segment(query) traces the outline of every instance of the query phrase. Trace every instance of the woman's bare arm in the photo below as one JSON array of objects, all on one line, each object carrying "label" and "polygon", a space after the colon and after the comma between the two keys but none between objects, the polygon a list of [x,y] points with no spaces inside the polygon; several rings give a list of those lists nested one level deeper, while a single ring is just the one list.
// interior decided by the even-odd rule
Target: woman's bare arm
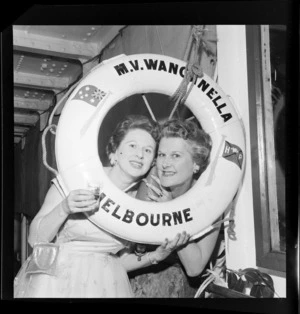
[{"label": "woman's bare arm", "polygon": [[188,275],[192,277],[200,275],[209,261],[216,244],[220,229],[220,227],[218,226],[207,234],[200,238],[196,240],[190,242],[181,248],[177,250],[178,255]]},{"label": "woman's bare arm", "polygon": [[42,207],[33,220],[30,226],[28,242],[32,247],[35,243],[44,242],[51,242],[56,235],[59,229],[69,215],[73,213],[94,210],[97,206],[99,201],[95,200],[94,194],[88,190],[79,190],[71,191],[69,195],[65,198],[63,198],[55,186],[56,185],[52,185],[47,193]]}]

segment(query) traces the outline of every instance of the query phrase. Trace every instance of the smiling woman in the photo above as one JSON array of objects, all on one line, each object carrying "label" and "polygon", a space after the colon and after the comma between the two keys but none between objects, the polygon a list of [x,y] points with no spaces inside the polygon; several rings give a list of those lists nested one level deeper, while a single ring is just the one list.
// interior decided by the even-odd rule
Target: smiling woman
[{"label": "smiling woman", "polygon": [[[209,161],[210,152],[212,148],[212,144],[210,136],[198,127],[194,122],[188,121],[184,122],[179,120],[170,120],[164,124],[159,147],[157,161],[158,175],[160,179],[162,186],[171,189],[172,199],[182,194],[189,189],[192,184],[194,184],[193,180],[199,177],[204,172],[208,165]],[[193,172],[193,176],[189,175]]]},{"label": "smiling woman", "polygon": [[128,188],[132,182],[135,182],[145,175],[153,164],[156,151],[156,142],[159,136],[159,128],[154,128],[147,118],[140,116],[129,117],[120,123],[110,138],[106,148],[106,151],[111,163],[112,167],[108,167],[104,168],[105,171],[115,185],[124,190]]},{"label": "smiling woman", "polygon": [[[190,147],[183,141],[179,138],[172,139],[166,138],[161,139],[161,148],[158,153],[157,163],[159,176],[161,177],[161,184],[166,187],[182,185],[183,184],[190,185],[192,177],[189,179],[188,173],[193,170],[194,166],[192,158],[191,151]],[[182,171],[184,169],[187,171]]]},{"label": "smiling woman", "polygon": [[[210,156],[212,145],[210,136],[200,128],[195,122],[175,119],[167,121],[163,124],[161,138],[159,144],[157,162],[157,178],[152,174],[146,179],[146,185],[149,190],[147,199],[157,202],[163,202],[170,201],[179,197],[188,191],[196,182],[200,175],[204,172],[210,161]],[[131,284],[134,292],[137,297],[194,297],[195,291],[186,276],[194,277],[198,276],[203,270],[211,256],[216,243],[219,232],[219,226],[215,226],[211,232],[196,240],[191,240],[183,246],[179,247],[171,256],[159,265],[131,274]],[[149,182],[149,178],[154,179],[158,186],[155,186]],[[146,250],[150,251],[153,247],[147,246]],[[141,192],[138,197],[143,197]],[[140,243],[137,247],[141,247]]]}]

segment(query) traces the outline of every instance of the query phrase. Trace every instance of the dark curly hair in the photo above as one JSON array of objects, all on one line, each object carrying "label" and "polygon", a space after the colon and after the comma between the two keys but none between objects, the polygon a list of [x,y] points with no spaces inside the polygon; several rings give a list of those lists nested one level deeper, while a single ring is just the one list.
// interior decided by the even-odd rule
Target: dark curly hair
[{"label": "dark curly hair", "polygon": [[193,121],[176,119],[172,119],[165,122],[162,126],[161,134],[161,138],[165,137],[170,138],[172,137],[181,138],[187,141],[190,145],[192,149],[194,162],[199,165],[200,169],[195,175],[197,179],[204,172],[208,165],[210,161],[210,155],[212,147],[212,141],[210,135],[202,129]]},{"label": "dark curly hair", "polygon": [[120,144],[126,135],[130,130],[137,129],[141,129],[147,131],[152,137],[157,144],[160,138],[160,128],[159,124],[155,121],[145,116],[141,115],[128,115],[121,121],[117,125],[110,138],[106,147],[106,153],[108,157],[113,153],[115,153]]}]

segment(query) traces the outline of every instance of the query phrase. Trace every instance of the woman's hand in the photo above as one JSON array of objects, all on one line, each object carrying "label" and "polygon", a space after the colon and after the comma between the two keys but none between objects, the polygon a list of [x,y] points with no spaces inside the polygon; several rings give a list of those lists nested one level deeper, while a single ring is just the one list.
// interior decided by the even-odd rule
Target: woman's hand
[{"label": "woman's hand", "polygon": [[173,251],[179,248],[187,243],[190,237],[189,233],[188,235],[185,231],[181,233],[178,233],[172,241],[170,241],[167,239],[153,252],[149,253],[153,255],[152,259],[156,260],[158,263],[168,257],[171,253]]},{"label": "woman's hand", "polygon": [[151,178],[157,183],[159,187],[157,187],[150,183],[145,179],[143,180],[146,184],[149,189],[151,189],[151,193],[149,190],[147,197],[148,195],[149,200],[151,200],[157,202],[164,202],[172,200],[172,196],[170,192],[163,188],[158,177],[151,175]]},{"label": "woman's hand", "polygon": [[72,190],[67,197],[63,200],[62,205],[63,209],[67,214],[71,214],[79,212],[86,212],[98,209],[99,205],[99,194],[94,194],[96,193],[89,190],[83,189],[79,189],[77,190]]}]

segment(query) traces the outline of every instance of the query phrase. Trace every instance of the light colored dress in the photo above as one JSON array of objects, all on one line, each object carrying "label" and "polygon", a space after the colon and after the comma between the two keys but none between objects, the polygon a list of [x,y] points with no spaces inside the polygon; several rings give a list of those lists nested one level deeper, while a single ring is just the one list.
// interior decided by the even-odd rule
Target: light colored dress
[{"label": "light colored dress", "polygon": [[[106,232],[94,225],[81,213],[70,215],[62,226],[54,243],[58,245],[59,250],[55,262],[46,273],[36,272],[27,272],[32,261],[31,256],[25,261],[14,280],[14,298],[124,298],[133,297],[133,295],[127,273],[120,261],[117,253],[128,245],[127,241],[118,238]],[[48,254],[52,258],[53,250]]]}]

